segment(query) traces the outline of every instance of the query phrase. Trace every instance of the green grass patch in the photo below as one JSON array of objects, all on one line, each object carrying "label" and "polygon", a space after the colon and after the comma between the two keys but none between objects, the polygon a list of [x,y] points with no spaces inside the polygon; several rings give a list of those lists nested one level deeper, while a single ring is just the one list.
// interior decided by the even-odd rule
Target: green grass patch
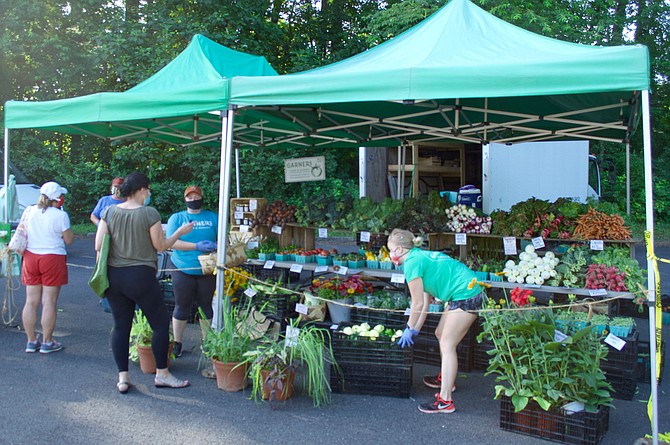
[{"label": "green grass patch", "polygon": [[86,235],[90,233],[95,233],[97,229],[95,225],[93,223],[89,222],[88,223],[76,224],[72,225],[71,228],[75,236],[76,235]]}]

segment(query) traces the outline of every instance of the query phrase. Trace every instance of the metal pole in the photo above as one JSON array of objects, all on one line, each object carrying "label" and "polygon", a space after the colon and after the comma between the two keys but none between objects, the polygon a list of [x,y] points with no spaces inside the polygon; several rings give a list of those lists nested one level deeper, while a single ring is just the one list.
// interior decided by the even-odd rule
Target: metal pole
[{"label": "metal pole", "polygon": [[630,142],[627,142],[626,145],[626,215],[630,216],[631,209],[630,205],[631,201],[630,180]]},{"label": "metal pole", "polygon": [[[652,259],[649,256],[647,262],[648,284],[649,315],[650,350],[651,372],[651,391],[652,413],[651,423],[653,440],[653,445],[658,445],[658,393],[656,359],[656,346],[657,340],[656,335],[655,298],[655,272]],[[653,252],[654,246],[654,238],[653,193],[651,143],[650,117],[649,100],[649,93],[646,89],[642,94],[643,132],[644,152],[645,188],[646,220],[646,228],[650,235],[650,247]]]},{"label": "metal pole", "polygon": [[[218,227],[218,236],[217,265],[224,265],[228,243],[227,237],[230,206],[230,184],[232,151],[234,110],[231,104],[227,111],[226,115],[222,115],[222,136],[220,166],[219,204]],[[225,290],[224,271],[217,268],[216,283],[216,297],[219,302],[216,306],[213,323],[219,328],[222,326],[222,303],[225,296]]]},{"label": "metal pole", "polygon": [[366,151],[366,147],[359,147],[359,197],[362,198],[366,196],[367,167],[366,166],[367,161],[366,156],[367,156]]},{"label": "metal pole", "polygon": [[239,198],[241,197],[240,188],[240,174],[239,153],[239,147],[235,147],[235,151],[236,183],[236,197]]},{"label": "metal pole", "polygon": [[10,140],[9,129],[5,127],[4,132],[4,182],[5,192],[4,197],[5,215],[4,222],[9,224],[9,199],[8,190],[9,168],[9,156]]}]

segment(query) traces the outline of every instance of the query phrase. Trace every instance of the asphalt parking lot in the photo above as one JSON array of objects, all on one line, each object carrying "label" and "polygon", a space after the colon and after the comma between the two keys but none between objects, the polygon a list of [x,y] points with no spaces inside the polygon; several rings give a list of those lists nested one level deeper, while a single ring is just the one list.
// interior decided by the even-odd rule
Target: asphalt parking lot
[{"label": "asphalt parking lot", "polygon": [[[423,374],[436,372],[436,368],[415,365],[410,399],[334,393],[330,406],[315,409],[308,398],[299,394],[272,411],[266,403],[257,403],[248,399],[249,393],[224,393],[217,390],[215,382],[202,377],[199,372],[198,327],[188,324],[184,355],[173,363],[171,370],[176,376],[191,380],[192,387],[178,390],[154,388],[152,376],[142,375],[137,364],[131,364],[130,372],[134,388],[125,396],[116,391],[116,372],[109,345],[109,334],[112,324],[111,316],[101,310],[98,299],[86,285],[94,262],[92,238],[78,238],[69,249],[70,282],[62,291],[55,337],[65,345],[64,351],[47,355],[24,353],[26,336],[19,326],[20,316],[13,324],[0,326],[0,367],[2,374],[0,444],[145,444],[150,443],[199,444],[222,443],[250,444],[319,443],[337,444],[364,443],[414,444],[418,443],[479,444],[503,443],[530,444],[550,442],[499,430],[499,402],[493,399],[494,380],[480,372],[459,374],[455,399],[457,411],[449,415],[425,415],[416,410],[417,403],[431,399],[433,391],[420,384]],[[651,385],[639,384],[632,401],[615,400],[603,444],[630,444],[650,431],[645,409]],[[660,431],[670,431],[667,366],[660,387]],[[23,287],[14,287],[14,312],[22,307],[25,294]],[[637,318],[642,337],[649,339],[646,320]],[[6,279],[0,279],[5,298],[9,292]],[[662,337],[667,341],[669,337],[666,329]]]}]

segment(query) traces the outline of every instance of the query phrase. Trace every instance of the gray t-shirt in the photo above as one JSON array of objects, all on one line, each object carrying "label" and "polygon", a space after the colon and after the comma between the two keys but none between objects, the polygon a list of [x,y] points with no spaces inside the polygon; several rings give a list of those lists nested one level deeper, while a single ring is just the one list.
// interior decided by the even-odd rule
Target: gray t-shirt
[{"label": "gray t-shirt", "polygon": [[126,209],[113,206],[105,210],[101,218],[106,222],[110,235],[110,247],[108,259],[108,265],[114,267],[123,267],[145,265],[157,269],[157,253],[151,242],[150,227],[161,220],[158,211],[152,207],[140,207],[133,209]]}]

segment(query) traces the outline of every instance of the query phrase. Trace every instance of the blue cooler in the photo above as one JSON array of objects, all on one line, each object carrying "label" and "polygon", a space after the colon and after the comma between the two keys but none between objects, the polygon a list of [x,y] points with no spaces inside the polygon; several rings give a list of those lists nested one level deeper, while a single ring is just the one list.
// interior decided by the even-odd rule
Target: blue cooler
[{"label": "blue cooler", "polygon": [[458,192],[458,204],[462,204],[469,207],[473,207],[482,208],[482,197],[481,190],[471,185],[467,185],[460,188]]}]

